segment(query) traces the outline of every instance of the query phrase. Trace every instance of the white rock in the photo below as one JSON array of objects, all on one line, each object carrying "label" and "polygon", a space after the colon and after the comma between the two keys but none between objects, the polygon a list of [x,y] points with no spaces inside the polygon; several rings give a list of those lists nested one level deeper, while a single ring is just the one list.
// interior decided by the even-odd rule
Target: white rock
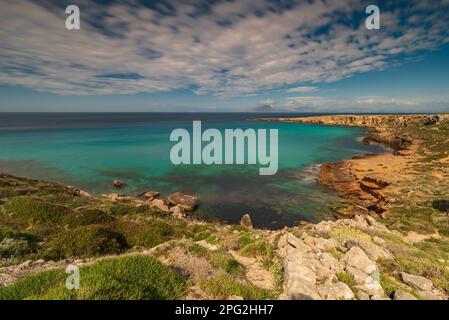
[{"label": "white rock", "polygon": [[354,294],[351,290],[348,285],[342,282],[338,282],[336,283],[326,284],[318,286],[318,291],[322,298],[328,300],[350,300],[354,299]]},{"label": "white rock", "polygon": [[369,258],[363,250],[358,247],[354,246],[347,252],[345,254],[342,258],[342,262],[345,262],[346,266],[350,266],[358,269],[369,275],[378,272],[377,264]]},{"label": "white rock", "polygon": [[403,272],[400,274],[403,282],[418,290],[425,291],[431,291],[433,287],[433,283],[432,281],[421,276],[414,275]]}]

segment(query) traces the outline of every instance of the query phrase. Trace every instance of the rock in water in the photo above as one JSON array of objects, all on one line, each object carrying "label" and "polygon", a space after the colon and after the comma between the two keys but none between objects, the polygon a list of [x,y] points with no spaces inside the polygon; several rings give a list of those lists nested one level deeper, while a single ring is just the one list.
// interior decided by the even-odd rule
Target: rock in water
[{"label": "rock in water", "polygon": [[114,180],[113,183],[114,187],[118,188],[122,188],[126,185],[125,184],[123,181],[119,180]]},{"label": "rock in water", "polygon": [[172,194],[168,197],[168,201],[172,204],[181,208],[188,211],[193,211],[199,204],[199,199],[196,197],[188,195],[183,194],[179,192],[177,192]]},{"label": "rock in water", "polygon": [[251,229],[253,228],[253,225],[249,214],[244,214],[242,218],[241,217],[240,225],[246,228]]}]

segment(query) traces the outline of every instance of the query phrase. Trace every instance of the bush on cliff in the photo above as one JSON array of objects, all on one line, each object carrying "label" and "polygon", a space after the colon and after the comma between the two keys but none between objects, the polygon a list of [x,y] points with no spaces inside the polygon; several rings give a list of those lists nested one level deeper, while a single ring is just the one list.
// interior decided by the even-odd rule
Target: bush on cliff
[{"label": "bush on cliff", "polygon": [[87,225],[100,224],[106,224],[110,223],[114,221],[114,217],[107,213],[101,210],[97,209],[87,209],[79,212],[75,212],[68,215],[67,216],[64,223],[71,227],[75,227]]},{"label": "bush on cliff", "polygon": [[186,292],[186,284],[182,277],[172,270],[162,264],[152,257],[144,256],[130,256],[121,258],[104,260],[96,263],[94,265],[80,268],[80,290],[68,290],[65,286],[66,275],[64,270],[54,270],[33,274],[18,281],[10,287],[0,288],[0,299],[46,299],[67,300],[71,299],[82,300],[145,300],[159,299],[164,300],[182,298]]},{"label": "bush on cliff", "polygon": [[124,238],[119,234],[108,229],[103,226],[95,225],[91,225],[87,226],[83,226],[64,231],[50,242],[47,258],[55,259],[57,260],[65,258],[82,258],[93,257],[108,254],[116,254],[127,248]]},{"label": "bush on cliff", "polygon": [[9,228],[0,228],[0,258],[20,258],[31,252],[35,250],[39,238],[31,234],[25,233],[20,232]]},{"label": "bush on cliff", "polygon": [[39,199],[31,197],[16,197],[9,200],[5,205],[5,210],[16,219],[31,224],[39,224],[55,226],[59,225],[70,211],[70,209],[64,206],[59,205],[43,201]]}]

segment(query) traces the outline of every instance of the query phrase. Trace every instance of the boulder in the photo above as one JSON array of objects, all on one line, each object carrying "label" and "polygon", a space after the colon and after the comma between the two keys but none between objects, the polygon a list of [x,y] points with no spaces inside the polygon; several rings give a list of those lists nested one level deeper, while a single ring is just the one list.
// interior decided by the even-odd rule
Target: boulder
[{"label": "boulder", "polygon": [[158,197],[159,197],[160,193],[156,191],[146,191],[138,194],[139,197],[142,197],[149,201],[151,201]]},{"label": "boulder", "polygon": [[151,202],[150,206],[155,208],[164,213],[169,213],[171,212],[170,209],[164,200],[159,199],[155,199]]},{"label": "boulder", "polygon": [[178,192],[171,194],[168,198],[168,200],[171,204],[176,205],[188,211],[193,211],[199,204],[199,199],[196,197],[188,195],[183,194],[179,192]]},{"label": "boulder", "polygon": [[315,284],[304,280],[305,279],[297,279],[299,280],[292,281],[288,283],[285,289],[284,294],[285,298],[291,300],[320,300],[321,298],[315,286]]},{"label": "boulder", "polygon": [[403,272],[400,274],[403,282],[412,287],[415,289],[423,291],[431,291],[433,287],[433,283],[432,281],[421,276],[414,275]]},{"label": "boulder", "polygon": [[354,246],[347,252],[345,254],[342,258],[342,262],[348,266],[353,267],[369,275],[378,272],[377,264],[369,258],[363,250],[358,247]]},{"label": "boulder", "polygon": [[351,290],[348,285],[342,282],[339,282],[335,283],[325,284],[318,286],[318,291],[322,298],[328,300],[350,300],[354,299],[354,294]]},{"label": "boulder", "polygon": [[345,241],[344,246],[348,248],[350,248],[356,246],[360,248],[366,253],[369,258],[375,261],[376,261],[381,258],[384,259],[392,259],[394,258],[392,254],[387,250],[371,242],[363,240],[355,239],[350,239],[352,240]]},{"label": "boulder", "polygon": [[171,210],[173,217],[174,217],[178,219],[183,219],[187,217],[187,216],[184,210],[178,206],[175,206],[169,209]]},{"label": "boulder", "polygon": [[360,300],[370,300],[370,298],[368,294],[362,291],[358,291],[356,295],[357,299]]},{"label": "boulder", "polygon": [[362,285],[369,281],[370,276],[356,268],[349,266],[345,268],[346,273],[352,276],[356,284]]},{"label": "boulder", "polygon": [[253,226],[251,218],[249,214],[244,214],[241,219],[240,224],[242,226],[246,228],[251,229],[253,228]]},{"label": "boulder", "polygon": [[401,290],[396,290],[393,295],[393,300],[416,300],[418,299],[409,293]]},{"label": "boulder", "polygon": [[313,251],[317,253],[331,250],[337,247],[338,244],[337,244],[336,240],[331,238],[332,239],[316,238],[317,237],[306,236],[303,240],[305,244],[309,246]]},{"label": "boulder", "polygon": [[113,180],[113,182],[112,182],[114,187],[118,188],[122,188],[126,185],[125,184],[123,181],[119,180]]}]

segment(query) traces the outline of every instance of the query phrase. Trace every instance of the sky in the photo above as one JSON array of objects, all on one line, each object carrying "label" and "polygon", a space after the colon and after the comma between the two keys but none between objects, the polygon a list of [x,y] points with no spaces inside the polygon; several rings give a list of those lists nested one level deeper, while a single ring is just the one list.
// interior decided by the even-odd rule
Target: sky
[{"label": "sky", "polygon": [[[123,0],[71,1],[51,0],[0,0],[0,112],[229,112],[404,112],[449,112],[449,0],[394,0],[390,1],[370,0],[238,0],[234,1],[220,0]],[[81,30],[67,30],[65,8],[72,4],[80,8]],[[368,30],[365,25],[367,6],[373,4],[380,8],[380,30]]]}]

